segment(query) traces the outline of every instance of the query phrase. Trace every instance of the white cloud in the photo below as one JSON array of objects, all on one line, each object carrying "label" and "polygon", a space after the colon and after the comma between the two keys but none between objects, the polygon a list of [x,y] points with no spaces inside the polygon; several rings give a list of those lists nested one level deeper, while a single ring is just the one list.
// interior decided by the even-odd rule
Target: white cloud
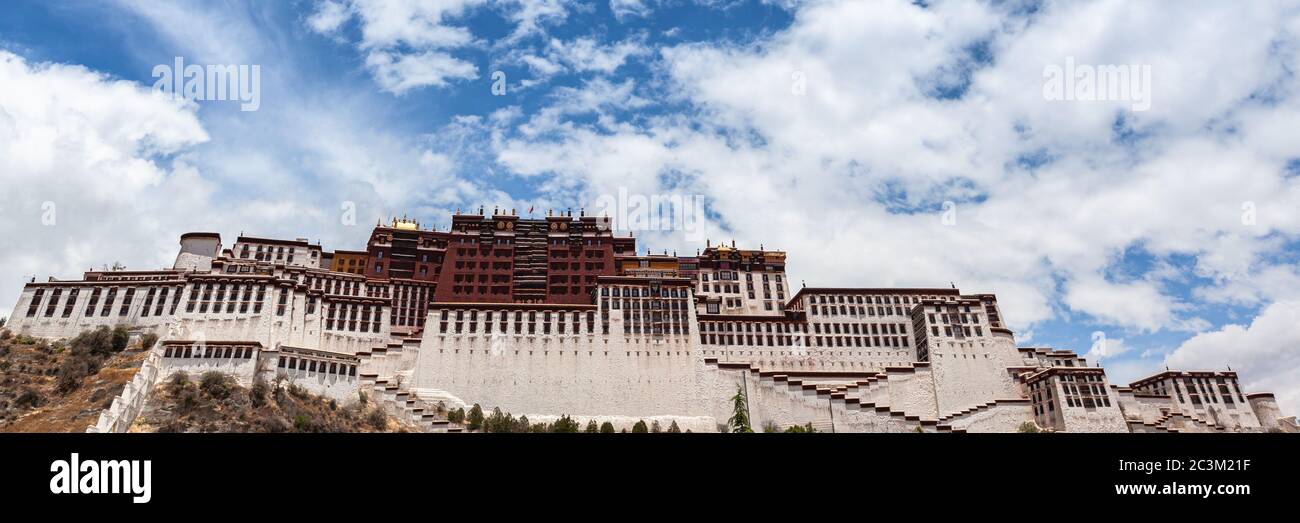
[{"label": "white cloud", "polygon": [[417,54],[399,54],[377,51],[367,55],[366,65],[373,73],[376,82],[386,91],[400,95],[414,88],[429,86],[447,86],[449,79],[474,79],[478,77],[477,68],[472,64],[455,58],[443,52],[429,51]]},{"label": "white cloud", "polygon": [[541,77],[548,77],[563,71],[562,66],[543,57],[532,55],[525,55],[521,57],[521,61],[527,65],[535,74]]},{"label": "white cloud", "polygon": [[567,17],[569,8],[576,3],[571,0],[504,0],[500,5],[508,10],[508,19],[515,23],[515,29],[503,43],[512,44],[528,36],[544,33],[543,24],[563,21]]},{"label": "white cloud", "polygon": [[[364,57],[364,63],[382,90],[400,95],[414,89],[429,87],[447,87],[457,80],[473,80],[479,77],[478,66],[454,53],[465,49],[490,47],[488,43],[476,39],[463,20],[481,7],[489,6],[500,11],[503,17],[514,25],[514,31],[491,46],[499,47],[514,45],[526,38],[545,34],[545,25],[564,22],[571,9],[590,9],[570,0],[506,0],[499,2],[480,0],[322,0],[305,24],[316,33],[338,38],[337,30],[349,20],[357,19],[361,36],[356,45]],[[530,67],[545,67],[535,56]]]},{"label": "white cloud", "polygon": [[1300,403],[1300,301],[1291,300],[1274,303],[1262,310],[1249,325],[1227,325],[1217,331],[1199,334],[1186,341],[1167,357],[1167,363],[1171,368],[1205,370],[1222,370],[1227,366],[1238,372],[1244,388],[1252,392],[1273,391],[1284,412],[1292,412]]},{"label": "white cloud", "polygon": [[1132,350],[1122,338],[1108,338],[1100,331],[1095,331],[1092,335],[1092,344],[1088,351],[1084,354],[1084,358],[1093,366],[1099,366],[1103,361],[1116,359]]},{"label": "white cloud", "polygon": [[645,43],[644,35],[615,42],[602,42],[593,37],[581,37],[566,41],[556,38],[550,39],[544,46],[537,48],[527,46],[516,48],[502,58],[502,62],[525,65],[533,76],[521,81],[520,86],[526,88],[542,85],[558,74],[585,74],[589,76],[608,76],[614,74],[632,58],[649,56],[654,52]]},{"label": "white cloud", "polygon": [[312,14],[307,20],[307,24],[313,31],[323,34],[330,34],[339,29],[352,16],[347,5],[341,2],[332,0],[325,0],[319,4],[317,11]]},{"label": "white cloud", "polygon": [[1090,277],[1068,283],[1063,302],[1073,310],[1086,313],[1108,324],[1135,328],[1147,331],[1153,331],[1174,325],[1176,304],[1171,297],[1163,294],[1157,286],[1149,282],[1114,283]]},{"label": "white cloud", "polygon": [[649,15],[652,10],[650,6],[646,4],[645,0],[609,0],[609,6],[615,17],[622,21],[630,17],[645,17]]},{"label": "white cloud", "polygon": [[[357,18],[361,37],[356,47],[363,53],[365,65],[383,90],[399,95],[416,88],[448,86],[450,80],[467,80],[478,78],[477,66],[467,61],[453,56],[452,51],[472,44],[474,38],[469,29],[455,24],[455,20],[475,8],[484,4],[484,0],[324,0],[306,21],[307,26],[317,33],[337,37],[336,31],[350,19]],[[544,14],[535,13],[526,19],[531,23]]]},{"label": "white cloud", "polygon": [[632,40],[626,40],[605,46],[593,38],[578,38],[571,41],[551,40],[549,46],[550,55],[558,61],[566,64],[572,69],[583,72],[593,71],[608,74],[613,73],[624,64],[629,57],[646,55],[650,52],[642,43]]}]

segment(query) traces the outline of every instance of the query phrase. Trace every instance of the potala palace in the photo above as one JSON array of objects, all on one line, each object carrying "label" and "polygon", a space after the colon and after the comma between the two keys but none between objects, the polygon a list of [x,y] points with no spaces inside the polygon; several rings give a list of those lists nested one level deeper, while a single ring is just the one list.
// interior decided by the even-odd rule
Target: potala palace
[{"label": "potala palace", "polygon": [[1105,371],[1069,350],[1017,346],[993,294],[964,294],[954,288],[793,288],[785,276],[786,252],[712,244],[694,256],[639,253],[634,239],[612,233],[607,219],[566,212],[539,219],[520,218],[512,209],[453,215],[449,231],[431,230],[405,218],[375,227],[364,250],[330,252],[304,239],[284,240],[241,236],[227,249],[217,233],[184,233],[173,267],[154,271],[89,271],[79,279],[27,283],[6,326],[15,332],[48,339],[69,337],[101,325],[128,325],[136,334],[156,333],[160,338],[138,373],[90,432],[120,432],[130,425],[156,384],[175,371],[228,373],[244,383],[281,375],[310,390],[347,402],[364,390],[415,430],[457,430],[434,414],[432,406],[477,404],[544,421],[563,415],[627,427],[640,420],[676,421],[683,430],[713,432],[730,417],[736,390],[746,391],[753,427],[805,425],[836,432],[1010,432],[1030,421],[1045,430],[1077,432],[1219,432],[1298,431],[1294,417],[1284,419],[1271,393],[1245,393],[1232,371],[1165,371],[1124,386],[1109,384]]}]

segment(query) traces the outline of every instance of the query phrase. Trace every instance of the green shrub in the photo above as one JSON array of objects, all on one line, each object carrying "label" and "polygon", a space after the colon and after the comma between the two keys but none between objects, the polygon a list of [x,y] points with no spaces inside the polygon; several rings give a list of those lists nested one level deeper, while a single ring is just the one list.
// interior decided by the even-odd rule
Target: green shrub
[{"label": "green shrub", "polygon": [[174,399],[176,406],[176,413],[183,416],[192,413],[203,403],[196,387],[191,383],[187,382],[177,388],[173,392]]},{"label": "green shrub", "polygon": [[229,397],[234,386],[233,379],[219,372],[213,371],[207,371],[201,377],[199,387],[204,394],[217,399],[225,399]]},{"label": "green shrub", "polygon": [[379,408],[373,408],[367,416],[367,422],[374,430],[384,430],[387,426],[387,415]]},{"label": "green shrub", "polygon": [[67,394],[79,388],[86,377],[97,373],[102,365],[102,358],[92,353],[82,352],[78,353],[74,352],[66,356],[55,373],[56,379],[56,391],[62,394]]},{"label": "green shrub", "polygon": [[632,433],[647,433],[648,431],[646,424],[643,420],[640,420],[633,426]]},{"label": "green shrub", "polygon": [[45,403],[45,400],[38,391],[24,386],[13,401],[13,406],[22,409],[26,409],[39,407]]},{"label": "green shrub", "polygon": [[303,414],[294,415],[294,430],[298,432],[313,432],[314,425],[309,417]]},{"label": "green shrub", "polygon": [[124,325],[118,325],[112,329],[111,338],[111,348],[112,352],[120,352],[126,349],[130,340],[130,333],[128,327]]},{"label": "green shrub", "polygon": [[267,401],[269,392],[269,386],[265,380],[259,378],[254,382],[249,395],[251,403],[254,407],[261,407],[267,404]]},{"label": "green shrub", "polygon": [[586,426],[584,432],[587,433],[599,433],[599,428],[595,420],[591,420]]},{"label": "green shrub", "polygon": [[287,389],[288,393],[295,398],[300,399],[306,399],[311,396],[310,392],[295,383],[291,383]]}]

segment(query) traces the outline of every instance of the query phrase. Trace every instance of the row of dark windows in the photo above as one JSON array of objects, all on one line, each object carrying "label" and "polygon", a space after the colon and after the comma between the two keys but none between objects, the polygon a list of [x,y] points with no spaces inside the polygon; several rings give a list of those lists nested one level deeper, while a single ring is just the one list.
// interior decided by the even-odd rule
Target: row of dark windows
[{"label": "row of dark windows", "polygon": [[190,292],[186,307],[186,312],[204,314],[209,312],[216,313],[222,313],[224,308],[224,313],[235,313],[237,308],[239,313],[248,313],[251,307],[253,313],[260,313],[265,299],[266,284],[196,284],[190,285]]},{"label": "row of dark windows", "polygon": [[169,358],[200,358],[211,359],[215,358],[230,359],[249,359],[254,355],[255,347],[227,347],[201,346],[165,346],[164,357]]},{"label": "row of dark windows", "polygon": [[821,315],[824,316],[855,316],[859,317],[868,316],[879,316],[896,315],[901,316],[905,314],[903,307],[899,306],[895,307],[890,307],[880,306],[876,307],[868,306],[829,305],[825,306],[821,305],[815,305],[808,308],[809,314],[813,316]]},{"label": "row of dark windows", "polygon": [[378,305],[344,304],[330,303],[327,308],[325,323],[325,330],[333,330],[357,332],[382,332],[381,325],[383,312],[382,307]]},{"label": "row of dark windows", "polygon": [[[542,311],[540,315],[537,311],[513,311],[513,322],[510,311],[483,311],[481,324],[479,310],[456,309],[454,316],[446,308],[440,311],[439,333],[477,333],[482,325],[482,332],[486,334],[498,333],[507,334],[537,334],[540,320],[541,334],[551,334],[553,326],[556,334],[583,334],[582,313],[577,311],[563,312]],[[586,319],[586,334],[594,334],[595,313],[589,311],[585,313]]]},{"label": "row of dark windows", "polygon": [[278,357],[277,368],[304,371],[310,373],[318,373],[330,375],[347,376],[352,377],[356,376],[357,366],[353,364],[335,362],[319,361],[314,359],[302,358],[282,355]]}]

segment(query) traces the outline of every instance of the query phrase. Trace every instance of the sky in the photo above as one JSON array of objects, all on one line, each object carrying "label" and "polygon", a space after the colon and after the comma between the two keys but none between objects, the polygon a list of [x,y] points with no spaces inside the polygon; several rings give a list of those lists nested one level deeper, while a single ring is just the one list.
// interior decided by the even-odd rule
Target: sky
[{"label": "sky", "polygon": [[[218,231],[229,245],[238,234],[318,240],[329,250],[362,248],[375,221],[406,215],[443,230],[456,209],[595,209],[603,197],[673,195],[702,200],[698,234],[620,224],[647,249],[688,254],[719,241],[787,251],[790,279],[814,287],[957,286],[965,292],[995,293],[1021,345],[1072,349],[1107,367],[1112,383],[1122,384],[1166,368],[1238,371],[1249,391],[1273,391],[1288,414],[1300,408],[1300,137],[1300,1],[1126,1],[506,0],[64,1],[9,0],[0,23],[0,312],[7,315],[26,280],[69,277],[119,261],[131,270],[169,267],[183,231]],[[187,65],[258,67],[257,109],[244,111],[239,101],[170,96],[156,88],[158,67],[172,67],[179,56]],[[1103,69],[1128,73],[1129,91],[1097,79]]]}]

